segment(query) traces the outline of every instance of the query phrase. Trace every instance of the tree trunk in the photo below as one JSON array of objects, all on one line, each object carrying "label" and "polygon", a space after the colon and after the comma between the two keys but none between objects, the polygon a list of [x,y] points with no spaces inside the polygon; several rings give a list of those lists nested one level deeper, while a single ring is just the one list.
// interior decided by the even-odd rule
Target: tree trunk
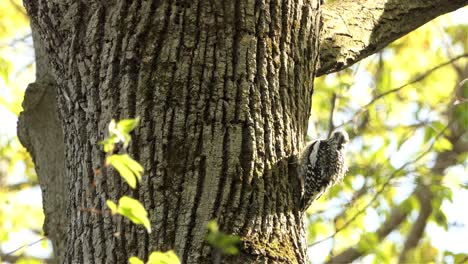
[{"label": "tree trunk", "polygon": [[[58,109],[65,142],[65,177],[68,181],[69,200],[67,215],[68,231],[64,263],[125,263],[132,254],[144,258],[153,250],[175,250],[183,263],[212,263],[212,250],[205,241],[207,220],[216,219],[223,231],[240,235],[243,242],[241,255],[223,259],[223,263],[255,263],[259,262],[302,263],[306,260],[302,218],[297,209],[299,191],[294,166],[291,162],[303,142],[310,110],[314,71],[317,58],[319,7],[318,1],[199,1],[98,1],[86,4],[75,1],[56,3],[41,1],[29,1],[25,3],[33,24],[47,52],[52,73],[57,84]],[[130,190],[113,170],[102,168],[105,156],[99,143],[106,136],[107,126],[112,118],[119,119],[139,116],[141,121],[128,152],[146,168],[143,179],[136,191]],[[108,198],[114,201],[124,195],[130,195],[142,201],[149,213],[153,229],[152,234],[120,217],[113,217],[108,213],[105,203]],[[101,168],[101,175],[94,173]]]}]

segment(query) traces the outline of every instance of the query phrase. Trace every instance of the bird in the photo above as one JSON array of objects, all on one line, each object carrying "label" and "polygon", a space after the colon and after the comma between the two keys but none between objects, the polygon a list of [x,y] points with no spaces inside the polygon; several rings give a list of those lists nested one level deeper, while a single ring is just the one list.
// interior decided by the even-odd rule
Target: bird
[{"label": "bird", "polygon": [[338,130],[333,132],[328,139],[322,139],[315,140],[306,145],[299,157],[298,176],[301,183],[301,196],[299,208],[303,212],[330,187],[343,179],[347,171],[347,166],[345,158],[346,151],[346,147],[349,141],[349,136],[345,130]]}]

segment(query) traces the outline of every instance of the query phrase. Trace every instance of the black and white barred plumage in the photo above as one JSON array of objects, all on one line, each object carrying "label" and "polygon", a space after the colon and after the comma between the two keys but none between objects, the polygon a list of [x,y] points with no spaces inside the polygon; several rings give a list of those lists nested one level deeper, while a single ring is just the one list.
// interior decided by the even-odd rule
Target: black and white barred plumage
[{"label": "black and white barred plumage", "polygon": [[333,133],[330,138],[323,140],[316,140],[307,145],[300,158],[299,175],[301,182],[302,191],[300,207],[301,211],[305,211],[310,206],[312,202],[320,197],[324,193],[326,189],[342,179],[347,170],[347,167],[345,161],[345,151],[346,145],[349,141],[349,135],[344,131],[338,130]]}]

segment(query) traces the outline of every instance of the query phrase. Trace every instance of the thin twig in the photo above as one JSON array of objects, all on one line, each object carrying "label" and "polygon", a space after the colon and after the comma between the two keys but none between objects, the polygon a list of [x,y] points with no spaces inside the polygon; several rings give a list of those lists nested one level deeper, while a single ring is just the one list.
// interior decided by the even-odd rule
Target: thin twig
[{"label": "thin twig", "polygon": [[339,128],[353,121],[362,114],[367,111],[367,110],[370,106],[374,104],[380,99],[390,94],[395,93],[407,87],[424,79],[434,72],[435,71],[441,68],[451,64],[456,61],[462,58],[468,57],[468,53],[467,53],[460,55],[449,60],[432,68],[421,74],[409,82],[396,88],[392,89],[380,94],[373,98],[370,102],[363,106],[348,120],[337,126],[336,128]]},{"label": "thin twig", "polygon": [[4,42],[0,44],[0,48],[9,47],[13,48],[17,43],[25,43],[28,39],[32,37],[32,33],[28,33],[18,38],[13,39],[8,42]]},{"label": "thin twig", "polygon": [[83,206],[82,206],[78,208],[80,210],[78,211],[86,212],[94,214],[101,215],[110,214],[110,212],[106,210],[101,210],[93,208],[87,208]]},{"label": "thin twig", "polygon": [[48,238],[44,237],[43,237],[39,239],[38,240],[28,244],[20,246],[20,247],[12,251],[6,253],[6,254],[4,255],[9,256],[20,250],[24,248],[30,247]]},{"label": "thin twig", "polygon": [[18,12],[20,13],[27,18],[28,18],[28,17],[27,13],[26,13],[24,8],[16,3],[14,0],[10,0],[10,2],[14,7],[17,11]]},{"label": "thin twig", "polygon": [[337,94],[335,93],[333,93],[330,102],[331,100],[331,108],[329,118],[329,129],[328,133],[327,138],[329,138],[335,127],[333,122],[335,109],[337,98]]},{"label": "thin twig", "polygon": [[[463,97],[463,95],[461,92],[461,88],[464,84],[468,82],[468,78],[466,78],[459,82],[456,88],[452,102],[453,105],[455,106],[459,104],[468,102],[468,98]],[[459,90],[461,95],[459,95],[458,96]]]},{"label": "thin twig", "polygon": [[0,187],[0,191],[1,190],[5,189],[7,192],[16,192],[29,188],[31,188],[38,185],[38,182],[33,180],[33,181],[28,182],[24,182],[8,185]]}]

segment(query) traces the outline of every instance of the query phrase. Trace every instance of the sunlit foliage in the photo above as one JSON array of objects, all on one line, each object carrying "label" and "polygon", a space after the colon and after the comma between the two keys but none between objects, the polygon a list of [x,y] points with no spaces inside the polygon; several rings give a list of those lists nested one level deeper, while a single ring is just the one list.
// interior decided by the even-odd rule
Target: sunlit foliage
[{"label": "sunlit foliage", "polygon": [[394,43],[379,53],[344,71],[317,79],[313,102],[313,117],[310,132],[311,137],[326,137],[329,132],[338,127],[346,129],[352,137],[348,155],[350,170],[343,183],[336,186],[309,209],[308,239],[313,263],[321,263],[325,261],[347,263],[352,261],[382,263],[395,263],[399,260],[420,263],[460,262],[463,258],[468,262],[467,247],[463,248],[468,218],[456,213],[457,208],[462,208],[468,196],[467,184],[468,124],[468,82],[462,83],[468,76],[468,26],[452,21],[463,12],[466,16],[466,8],[457,14],[445,16],[432,22]]}]

